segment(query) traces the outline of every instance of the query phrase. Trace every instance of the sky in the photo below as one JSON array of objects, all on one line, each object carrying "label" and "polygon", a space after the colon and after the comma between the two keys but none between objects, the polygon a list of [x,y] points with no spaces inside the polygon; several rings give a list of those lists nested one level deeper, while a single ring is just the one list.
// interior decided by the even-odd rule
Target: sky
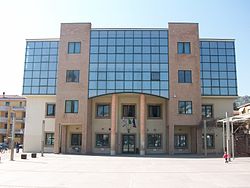
[{"label": "sky", "polygon": [[230,38],[235,39],[236,49],[237,74],[238,84],[238,95],[242,96],[246,95],[250,95],[250,86],[248,77],[250,73],[250,61],[248,57],[250,53],[250,1],[246,0],[211,0],[207,1],[203,0],[7,0],[0,3],[0,53],[1,57],[0,62],[0,95],[3,91],[8,95],[21,95],[22,91],[24,64],[26,39],[49,38],[59,38],[60,34],[60,23],[83,22],[91,22],[93,28],[168,28],[168,22],[190,22],[199,23],[199,31],[200,38]]}]

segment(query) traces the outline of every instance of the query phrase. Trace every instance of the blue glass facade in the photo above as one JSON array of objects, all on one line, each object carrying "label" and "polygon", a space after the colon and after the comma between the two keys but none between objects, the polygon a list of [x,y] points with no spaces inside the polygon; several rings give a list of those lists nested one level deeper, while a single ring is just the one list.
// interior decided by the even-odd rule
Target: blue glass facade
[{"label": "blue glass facade", "polygon": [[58,41],[27,41],[26,45],[25,66],[24,70],[23,87],[23,95],[56,95],[56,82],[57,74],[58,52]]},{"label": "blue glass facade", "polygon": [[236,69],[235,52],[235,48],[234,41],[226,40],[200,40],[200,46],[201,78],[201,91],[203,96],[237,96],[237,84]]},{"label": "blue glass facade", "polygon": [[[168,30],[160,29],[127,29],[123,30],[107,29],[91,29],[90,46],[89,83],[89,98],[111,93],[144,93],[168,98],[169,94],[168,57]],[[200,39],[200,62],[201,90],[202,96],[237,96],[237,83],[235,53],[235,45],[233,40],[222,40]],[[56,90],[57,69],[58,57],[58,41],[36,40],[31,40],[26,43],[25,65],[23,83],[23,95],[56,95]]]},{"label": "blue glass facade", "polygon": [[89,77],[89,97],[93,97],[110,93],[135,92],[155,95],[168,98],[169,93],[168,68],[168,30],[160,30],[91,30],[90,60]]}]

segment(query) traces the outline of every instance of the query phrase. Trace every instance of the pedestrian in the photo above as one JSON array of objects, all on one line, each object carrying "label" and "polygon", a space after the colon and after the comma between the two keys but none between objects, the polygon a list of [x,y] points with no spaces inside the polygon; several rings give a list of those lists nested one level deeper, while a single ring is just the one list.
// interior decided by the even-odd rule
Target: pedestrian
[{"label": "pedestrian", "polygon": [[227,152],[224,152],[223,158],[225,159],[225,163],[228,163],[228,156]]},{"label": "pedestrian", "polygon": [[16,153],[19,153],[19,150],[20,146],[19,148],[20,145],[17,141],[16,146]]}]

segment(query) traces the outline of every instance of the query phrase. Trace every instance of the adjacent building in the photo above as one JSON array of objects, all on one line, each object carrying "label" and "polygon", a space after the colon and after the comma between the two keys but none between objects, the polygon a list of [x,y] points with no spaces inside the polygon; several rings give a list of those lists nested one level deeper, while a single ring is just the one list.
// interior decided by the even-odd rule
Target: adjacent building
[{"label": "adjacent building", "polygon": [[[211,120],[224,117],[227,111],[229,115],[233,113],[233,102],[237,96],[237,88],[235,50],[235,44],[233,39],[207,39],[199,38],[198,23],[169,23],[167,28],[150,28],[144,29],[136,28],[106,29],[92,28],[90,23],[62,23],[61,28],[60,39],[33,39],[27,40],[26,47],[25,64],[23,84],[23,94],[27,99],[27,112],[24,146],[24,151],[41,151],[41,141],[45,139],[45,151],[54,153],[107,154],[113,155],[126,153],[133,154],[153,154],[200,153],[204,152],[203,119]],[[208,153],[218,153],[223,152],[222,141],[222,128],[216,125],[208,127],[206,131],[206,142]]]},{"label": "adjacent building", "polygon": [[23,142],[23,137],[25,125],[25,114],[26,108],[25,110],[26,102],[26,98],[16,95],[5,95],[5,93],[2,94],[4,95],[0,95],[0,143],[4,142],[9,144],[12,130],[13,121],[12,114],[14,113],[16,118],[15,125],[15,137],[14,141],[19,143],[22,144]]}]

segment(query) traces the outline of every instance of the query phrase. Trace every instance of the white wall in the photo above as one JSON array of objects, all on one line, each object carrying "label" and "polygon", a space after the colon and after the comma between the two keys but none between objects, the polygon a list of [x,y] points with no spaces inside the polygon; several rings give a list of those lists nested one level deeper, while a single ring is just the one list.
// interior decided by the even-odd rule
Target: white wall
[{"label": "white wall", "polygon": [[[46,103],[56,103],[56,96],[25,96],[27,97],[26,110],[25,129],[24,134],[24,152],[40,152],[41,150],[42,125],[42,121],[45,120],[45,132],[54,132],[55,126],[55,118],[47,118],[45,117],[46,111]],[[50,147],[45,147],[45,152],[52,152],[54,148]]]},{"label": "white wall", "polygon": [[202,104],[206,104],[213,105],[213,108],[214,118],[218,118],[220,119],[225,117],[225,113],[228,112],[228,115],[231,116],[233,115],[233,103],[236,98],[237,97],[206,97],[202,97]]}]

